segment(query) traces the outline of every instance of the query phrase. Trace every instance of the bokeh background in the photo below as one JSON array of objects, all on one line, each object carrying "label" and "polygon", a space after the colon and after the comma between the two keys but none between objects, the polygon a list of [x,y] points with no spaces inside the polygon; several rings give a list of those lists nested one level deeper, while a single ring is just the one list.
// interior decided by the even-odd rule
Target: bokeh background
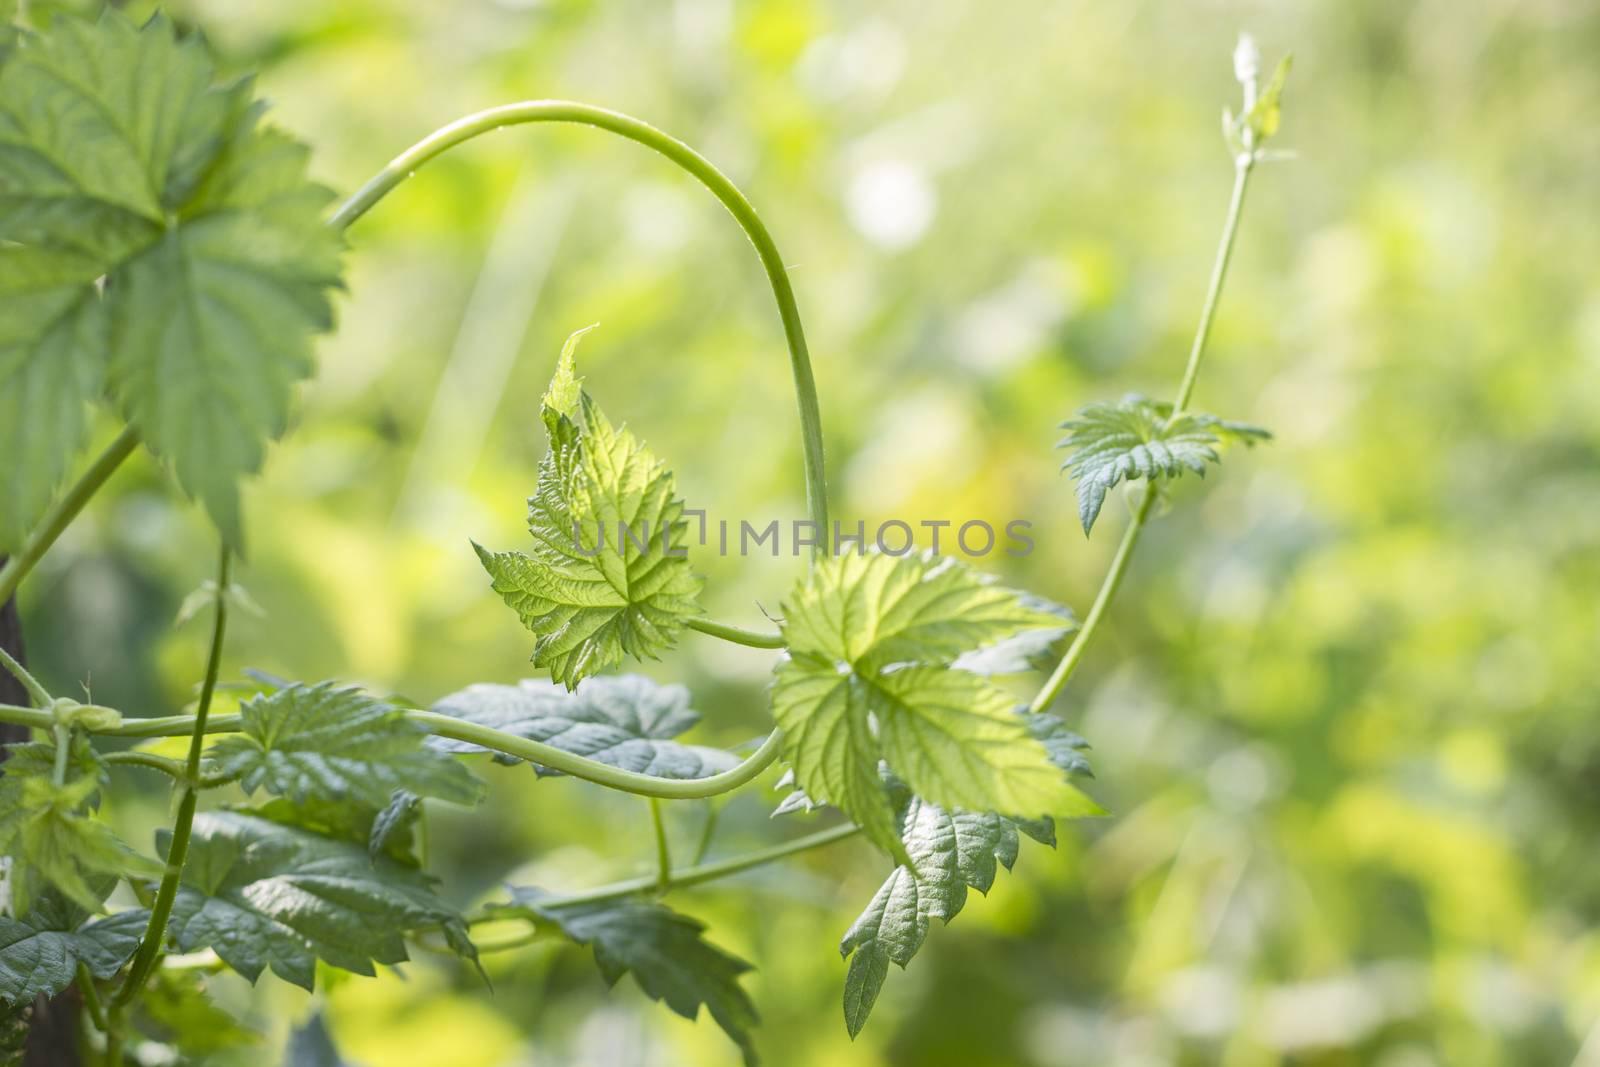
[{"label": "bokeh background", "polygon": [[[1299,159],[1259,171],[1198,406],[1271,426],[1278,440],[1183,488],[1147,538],[1103,635],[1057,709],[1089,738],[1106,820],[1066,827],[1057,852],[1028,844],[1017,867],[893,975],[863,1036],[845,1038],[837,939],[886,873],[884,860],[854,841],[674,899],[751,962],[766,1062],[790,1065],[1599,1065],[1600,617],[1600,7],[1576,0],[1345,0],[1323,3],[966,0],[183,1],[173,14],[203,27],[227,70],[258,70],[275,119],[313,144],[318,176],[348,193],[405,145],[464,112],[528,97],[567,96],[638,113],[698,146],[749,191],[792,265],[823,397],[833,508],[844,518],[1031,520],[1036,552],[982,561],[1011,581],[1084,610],[1126,516],[1117,499],[1086,541],[1053,450],[1056,423],[1085,401],[1173,390],[1196,316],[1231,176],[1217,114],[1236,97],[1228,54],[1240,30],[1296,57],[1281,140]],[[428,701],[467,683],[524,677],[531,640],[488,590],[467,541],[514,547],[542,445],[536,403],[565,334],[599,321],[580,352],[593,394],[673,463],[690,504],[735,520],[802,515],[798,436],[778,320],[749,246],[706,193],[642,149],[588,130],[543,128],[497,133],[431,166],[350,231],[349,290],[291,434],[249,496],[251,556],[240,578],[265,611],[231,632],[225,668],[349,680]],[[714,1027],[672,1017],[625,981],[608,995],[585,951],[544,945],[490,957],[493,994],[456,964],[425,959],[382,977],[330,984],[315,1003],[274,979],[216,983],[227,1005],[274,1035],[321,1005],[348,1059],[372,1067],[734,1064],[735,1051]],[[46,684],[154,715],[185,704],[202,669],[204,624],[172,625],[181,599],[208,576],[213,549],[201,518],[144,457],[126,467],[30,582],[22,607]],[[463,903],[489,898],[505,880],[567,889],[645,870],[651,854],[643,801],[499,768],[485,808],[431,814],[429,862]],[[768,654],[693,637],[649,675],[689,682],[708,743],[735,744],[763,733]],[[797,574],[795,561],[698,555],[714,616],[755,626]],[[809,828],[766,818],[776,796],[767,782],[726,804],[713,854],[729,854]],[[121,776],[123,831],[145,845],[165,800]],[[680,851],[699,834],[703,805],[671,809]],[[275,1063],[272,1043],[224,1062]]]}]

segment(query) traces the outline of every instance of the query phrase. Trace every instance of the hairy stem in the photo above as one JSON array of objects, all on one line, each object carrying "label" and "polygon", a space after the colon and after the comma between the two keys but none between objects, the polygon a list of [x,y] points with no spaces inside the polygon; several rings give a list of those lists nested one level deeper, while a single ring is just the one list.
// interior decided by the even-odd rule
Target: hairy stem
[{"label": "hairy stem", "polygon": [[38,526],[26,538],[15,554],[0,569],[0,604],[8,599],[48,549],[110,476],[138,445],[140,438],[137,430],[130,426],[125,428],[85,472],[47,512]]},{"label": "hairy stem", "polygon": [[[753,244],[772,288],[786,336],[799,412],[809,516],[820,532],[829,529],[821,421],[812,368],[796,299],[784,262],[764,222],[738,187],[710,162],[683,142],[635,118],[599,107],[557,99],[516,103],[474,113],[439,129],[400,154],[338,208],[329,223],[338,228],[348,227],[420,167],[453,147],[495,130],[514,125],[548,122],[576,124],[606,130],[658,152],[704,185],[735,218]],[[821,546],[813,546],[814,558]]]},{"label": "hairy stem", "polygon": [[53,701],[51,695],[33,675],[15,658],[4,648],[0,646],[0,665],[20,683],[37,706],[41,708],[48,708]]},{"label": "hairy stem", "polygon": [[[1030,704],[1030,711],[1037,713],[1049,707],[1067,683],[1084,656],[1126,574],[1132,555],[1156,500],[1155,486],[1150,484],[1136,508],[1088,614],[1055,669]],[[1242,154],[1236,162],[1235,177],[1227,213],[1199,323],[1191,347],[1184,374],[1173,404],[1172,418],[1178,417],[1186,408],[1192,397],[1227,274],[1241,219],[1245,193],[1256,159],[1254,152]]]},{"label": "hairy stem", "polygon": [[759,649],[781,649],[787,646],[782,634],[759,632],[698,617],[692,617],[684,624],[689,628],[710,636],[716,637],[729,642]]},{"label": "hairy stem", "polygon": [[151,916],[144,936],[130,966],[128,974],[114,1001],[114,1009],[122,1009],[142,989],[161,954],[167,925],[174,903],[186,858],[200,787],[200,765],[210,707],[217,683],[227,618],[227,590],[230,584],[231,556],[225,546],[220,554],[214,602],[214,621],[206,670],[193,723],[177,814],[174,821],[167,857],[166,869],[151,908]]}]

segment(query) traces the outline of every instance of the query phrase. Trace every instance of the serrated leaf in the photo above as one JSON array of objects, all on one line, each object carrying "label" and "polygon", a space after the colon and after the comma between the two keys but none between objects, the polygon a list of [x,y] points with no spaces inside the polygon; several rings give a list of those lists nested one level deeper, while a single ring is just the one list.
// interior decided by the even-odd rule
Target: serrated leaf
[{"label": "serrated leaf", "polygon": [[397,789],[462,803],[473,803],[481,796],[481,783],[458,761],[426,744],[427,732],[397,708],[354,689],[326,682],[311,686],[295,684],[274,693],[258,696],[241,707],[243,733],[223,737],[207,754],[217,772],[238,776],[246,791],[264,790],[302,802],[312,798],[346,801],[352,798],[377,811],[386,807]]},{"label": "serrated leaf", "polygon": [[984,677],[951,666],[963,653],[1031,629],[1063,631],[1070,618],[987,581],[952,558],[874,555],[840,557],[822,562],[785,603],[783,630],[791,655],[778,666],[771,695],[774,718],[784,732],[784,750],[799,786],[814,802],[835,804],[861,825],[868,837],[898,859],[904,855],[894,811],[880,785],[880,761],[931,802],[1029,817],[1084,814],[1099,810],[1052,767],[1044,748],[1015,713],[1011,696]]},{"label": "serrated leaf", "polygon": [[422,798],[409,790],[402,789],[395,792],[386,806],[373,818],[367,841],[368,852],[374,857],[385,854],[393,856],[397,851],[409,857],[412,828],[420,818]]},{"label": "serrated leaf", "polygon": [[0,915],[0,1004],[13,1008],[25,1005],[39,995],[54,996],[73,982],[78,964],[83,963],[96,978],[110,978],[134,954],[150,916],[142,909],[126,911],[83,925],[88,913],[55,893],[44,893],[21,919]]},{"label": "serrated leaf", "polygon": [[[1055,822],[1049,818],[1031,820],[1011,818],[990,812],[943,808],[914,795],[897,778],[886,776],[883,790],[894,806],[906,860],[895,868],[841,940],[840,953],[849,959],[843,999],[847,1028],[853,1039],[865,1024],[892,963],[904,968],[924,943],[932,918],[948,923],[965,906],[969,888],[987,894],[1001,866],[1010,871],[1019,853],[1019,832],[1054,848]],[[1054,715],[1023,715],[1030,731],[1043,742],[1052,764],[1064,775],[1091,776],[1083,751],[1087,743]]]},{"label": "serrated leaf", "polygon": [[1216,447],[1225,441],[1239,441],[1249,445],[1271,438],[1266,429],[1189,411],[1172,418],[1170,406],[1131,393],[1116,404],[1094,403],[1079,409],[1074,418],[1060,424],[1069,432],[1057,446],[1072,450],[1062,467],[1076,478],[1080,517],[1086,536],[1091,531],[1108,491],[1123,479],[1177,479],[1186,469],[1203,477],[1207,464],[1221,462]]},{"label": "serrated leaf", "polygon": [[[295,801],[285,797],[276,797],[263,803],[232,808],[240,812],[365,847],[372,854],[382,855],[395,862],[412,867],[420,866],[413,850],[409,823],[393,821],[399,813],[388,808],[376,809],[365,804],[347,799],[329,799],[313,798],[303,801]],[[380,819],[388,820],[380,829]]]},{"label": "serrated leaf", "polygon": [[[374,974],[374,964],[395,964],[407,959],[403,933],[424,928],[442,928],[454,946],[473,958],[461,915],[432,892],[432,880],[417,870],[380,857],[374,861],[364,845],[334,839],[239,812],[215,812],[195,816],[188,858],[168,929],[181,952],[211,948],[230,967],[253,982],[267,968],[285,980],[311,990],[317,960],[364,975]],[[170,835],[161,834],[163,850]]]},{"label": "serrated leaf", "polygon": [[635,897],[599,903],[558,906],[546,903],[542,890],[512,889],[514,902],[557,926],[568,939],[593,948],[598,968],[609,985],[630,971],[646,995],[692,1021],[703,1004],[720,1027],[739,1046],[746,1065],[758,1062],[750,1032],[759,1020],[754,1005],[737,980],[752,966],[705,941],[703,923],[654,902]]},{"label": "serrated leaf", "polygon": [[82,736],[75,737],[68,758],[66,780],[58,786],[53,779],[55,745],[47,742],[10,745],[5,775],[0,778],[0,853],[10,858],[8,881],[13,911],[25,914],[46,889],[54,889],[87,912],[97,912],[117,877],[159,874],[161,866],[133,851],[92,814],[105,773],[105,766]]},{"label": "serrated leaf", "polygon": [[626,429],[613,427],[580,386],[572,364],[576,335],[566,345],[541,412],[551,442],[529,504],[528,523],[534,542],[532,554],[490,551],[474,546],[498,593],[536,637],[532,660],[570,688],[620,662],[624,656],[653,658],[672,646],[686,618],[698,613],[696,599],[702,583],[685,559],[683,506],[670,471]]},{"label": "serrated leaf", "polygon": [[292,385],[311,371],[309,336],[332,325],[327,291],[338,284],[340,237],[320,219],[330,194],[305,178],[306,150],[279,132],[263,129],[247,82],[218,88],[213,67],[198,39],[179,40],[168,21],[158,17],[141,28],[110,11],[93,23],[58,14],[47,33],[26,38],[0,70],[0,238],[9,243],[0,261],[0,293],[31,292],[27,306],[0,316],[0,443],[27,460],[0,476],[0,548],[11,547],[48,499],[85,434],[84,407],[108,382],[112,398],[155,452],[170,461],[182,487],[202,500],[231,545],[243,542],[236,482],[260,467],[266,441],[285,427]]},{"label": "serrated leaf", "polygon": [[[662,777],[687,779],[707,777],[732,768],[740,761],[730,752],[671,740],[699,722],[699,715],[689,707],[689,693],[682,685],[661,685],[646,677],[632,674],[584,679],[572,693],[553,683],[525,679],[517,685],[476,684],[440,700],[431,710],[545,743],[625,770]],[[429,744],[448,752],[483,752],[479,745],[435,736]],[[537,767],[541,774],[553,773]]]}]

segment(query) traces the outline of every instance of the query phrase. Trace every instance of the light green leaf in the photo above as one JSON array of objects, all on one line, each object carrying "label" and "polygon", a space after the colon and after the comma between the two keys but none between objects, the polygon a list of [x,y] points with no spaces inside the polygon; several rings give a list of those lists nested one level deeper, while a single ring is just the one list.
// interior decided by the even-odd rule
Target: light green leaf
[{"label": "light green leaf", "polygon": [[848,555],[822,562],[785,603],[784,635],[791,655],[777,667],[771,703],[798,786],[815,802],[838,805],[881,847],[898,858],[904,856],[893,809],[880,784],[879,765],[882,760],[919,795],[935,803],[1028,817],[1089,814],[1099,809],[1062,779],[1006,692],[981,675],[950,666],[965,653],[1030,630],[1065,631],[1071,618],[985,580],[955,560],[918,556]]},{"label": "light green leaf", "polygon": [[231,545],[243,541],[236,481],[260,467],[266,440],[283,432],[292,385],[311,371],[309,336],[332,325],[328,290],[338,284],[340,239],[320,218],[330,194],[305,179],[305,149],[278,132],[260,128],[248,83],[216,88],[213,67],[200,41],[178,39],[170,23],[158,17],[140,28],[111,11],[93,23],[58,14],[47,33],[26,39],[0,70],[0,238],[9,243],[0,259],[0,293],[32,293],[29,307],[0,314],[0,393],[16,410],[0,405],[0,443],[25,442],[26,469],[0,482],[0,548],[12,546],[52,493],[85,432],[84,406],[108,383],[112,397],[154,451],[170,461],[183,488],[202,499]]},{"label": "light green leaf", "polygon": [[1262,89],[1253,106],[1243,119],[1254,133],[1256,145],[1277,134],[1281,123],[1281,98],[1292,63],[1292,54],[1287,54],[1278,63],[1266,87]]},{"label": "light green leaf", "polygon": [[75,740],[67,764],[67,780],[58,787],[53,778],[55,745],[46,742],[12,745],[0,786],[0,853],[11,858],[8,880],[13,911],[24,915],[45,890],[53,888],[86,912],[97,912],[118,877],[159,874],[162,866],[128,848],[108,826],[91,813],[106,771],[104,765],[81,737]]},{"label": "light green leaf", "polygon": [[672,646],[687,617],[696,614],[701,581],[685,559],[683,503],[665,466],[624,428],[614,428],[580,386],[572,365],[575,336],[567,345],[541,411],[552,447],[542,463],[535,493],[529,500],[528,525],[534,541],[532,554],[490,551],[474,546],[497,591],[536,637],[532,661],[571,689],[583,678],[600,673],[625,657],[652,658]]},{"label": "light green leaf", "polygon": [[355,1067],[343,1058],[333,1040],[322,1012],[315,1012],[302,1025],[291,1032],[285,1051],[284,1067]]},{"label": "light green leaf", "polygon": [[96,978],[110,978],[132,956],[143,934],[150,915],[142,909],[130,910],[84,925],[87,913],[54,893],[41,894],[32,909],[19,920],[0,914],[0,1004],[12,1009],[29,1003],[38,995],[55,996],[74,981],[77,965],[82,962]]},{"label": "light green leaf", "polygon": [[[373,963],[394,964],[408,959],[402,934],[416,929],[442,927],[454,948],[475,959],[460,914],[433,893],[431,880],[419,871],[383,858],[373,859],[364,845],[334,839],[239,812],[199,813],[194,821],[188,861],[172,915],[170,934],[183,952],[212,948],[227,965],[254,982],[267,967],[285,980],[309,990],[313,987],[316,959],[364,975],[374,974]],[[170,835],[163,832],[160,843],[164,850]]]},{"label": "light green leaf", "polygon": [[[729,752],[670,740],[699,722],[699,714],[689,708],[689,691],[681,685],[660,685],[642,675],[628,675],[587,678],[571,693],[556,684],[527,679],[515,686],[478,683],[440,700],[431,710],[545,743],[631,772],[685,779],[708,777],[734,767],[740,760]],[[429,744],[448,752],[483,752],[481,746],[434,736]],[[536,767],[540,774],[555,773]]]},{"label": "light green leaf", "polygon": [[1131,393],[1116,404],[1096,403],[1085,406],[1060,426],[1070,432],[1057,445],[1072,450],[1063,466],[1077,481],[1079,512],[1085,535],[1091,531],[1108,491],[1123,479],[1176,479],[1187,469],[1203,477],[1207,464],[1221,462],[1216,447],[1224,441],[1236,441],[1251,445],[1272,436],[1266,429],[1205,414],[1186,412],[1172,419],[1170,406]]},{"label": "light green leaf", "polygon": [[427,732],[406,717],[405,712],[352,688],[326,682],[311,686],[296,684],[270,694],[258,696],[241,707],[243,732],[223,738],[207,753],[217,772],[238,776],[247,792],[261,789],[302,802],[312,798],[346,802],[353,799],[377,811],[386,807],[397,789],[467,804],[478,801],[482,786],[464,765],[426,744]]},{"label": "light green leaf", "polygon": [[597,965],[609,985],[630,971],[645,994],[686,1018],[695,1019],[702,1003],[726,1034],[739,1046],[746,1064],[757,1063],[751,1032],[758,1021],[757,1011],[737,979],[752,967],[703,939],[704,924],[654,902],[634,897],[607,902],[558,906],[546,904],[541,890],[522,888],[512,890],[515,903],[554,924],[574,943],[593,946]]}]

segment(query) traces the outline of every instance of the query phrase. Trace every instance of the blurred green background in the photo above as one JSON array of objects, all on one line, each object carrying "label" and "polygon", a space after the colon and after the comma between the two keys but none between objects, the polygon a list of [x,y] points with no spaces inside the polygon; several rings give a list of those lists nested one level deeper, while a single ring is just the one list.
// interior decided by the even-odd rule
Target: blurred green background
[{"label": "blurred green background", "polygon": [[[863,1036],[845,1038],[837,939],[887,871],[883,859],[854,841],[674,899],[752,962],[765,1061],[789,1065],[1600,1065],[1600,863],[1600,419],[1600,6],[1573,0],[1355,0],[1325,3],[962,0],[226,1],[176,3],[232,70],[258,69],[276,120],[313,144],[318,176],[347,193],[415,138],[467,111],[523,98],[566,96],[637,113],[696,145],[747,189],[791,262],[822,392],[834,510],[844,519],[1030,519],[1038,549],[983,565],[1083,612],[1126,517],[1116,498],[1087,542],[1053,448],[1056,423],[1084,401],[1173,391],[1200,301],[1231,177],[1217,115],[1237,98],[1228,55],[1241,28],[1296,58],[1280,143],[1300,159],[1259,171],[1197,406],[1272,427],[1278,439],[1185,486],[1146,540],[1108,625],[1057,710],[1087,735],[1108,820],[1066,826],[1057,853],[1036,846],[890,982]],[[514,547],[542,446],[536,403],[565,334],[599,321],[580,352],[593,394],[674,464],[689,504],[735,520],[802,515],[798,438],[779,323],[749,245],[711,197],[644,150],[589,130],[537,128],[494,134],[433,165],[350,231],[349,291],[293,430],[249,495],[251,556],[240,577],[266,611],[231,631],[225,669],[349,679],[428,701],[469,682],[522,678],[532,641],[489,590],[467,541]],[[608,996],[584,950],[542,946],[489,957],[494,993],[456,965],[428,960],[319,994],[347,1057],[370,1067],[733,1064],[735,1050],[707,1020],[696,1027],[645,1001],[628,979]],[[181,599],[209,575],[213,548],[201,518],[146,457],[129,464],[37,572],[23,600],[33,655],[49,685],[153,715],[176,710],[201,674],[205,624],[171,625]],[[431,864],[463,903],[488,898],[506,880],[568,889],[646,870],[651,854],[643,800],[497,768],[485,808],[432,814]],[[763,733],[768,654],[689,636],[673,659],[642,669],[692,686],[707,743],[735,744]],[[700,554],[714,616],[756,626],[798,573],[795,561]],[[768,781],[727,804],[714,855],[797,834],[824,815],[770,823]],[[228,1006],[282,1035],[311,1009],[305,995],[270,978],[216,984]],[[143,846],[165,800],[123,774],[120,819]],[[698,834],[703,806],[670,811],[681,850]]]}]

